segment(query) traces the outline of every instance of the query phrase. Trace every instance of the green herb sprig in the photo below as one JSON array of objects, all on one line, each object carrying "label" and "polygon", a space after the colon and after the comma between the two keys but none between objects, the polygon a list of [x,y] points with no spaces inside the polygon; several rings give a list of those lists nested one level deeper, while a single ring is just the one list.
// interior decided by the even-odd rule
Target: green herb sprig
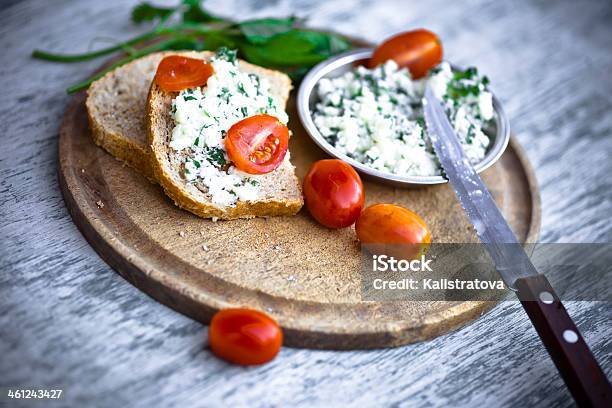
[{"label": "green herb sprig", "polygon": [[463,71],[457,71],[453,73],[453,77],[449,82],[447,86],[447,93],[448,97],[455,101],[461,98],[465,98],[471,95],[476,97],[489,85],[489,80],[487,76],[480,77],[476,67],[470,67]]},{"label": "green herb sprig", "polygon": [[[33,50],[32,57],[43,60],[67,63],[86,61],[122,51],[128,54],[98,74],[68,88],[67,92],[72,93],[86,88],[94,81],[113,69],[150,53],[169,50],[216,50],[221,47],[237,50],[239,57],[258,65],[283,71],[291,76],[293,80],[298,80],[314,65],[331,56],[349,49],[351,45],[344,37],[334,34],[311,30],[304,28],[301,21],[294,17],[282,18],[265,18],[236,22],[212,15],[202,7],[200,0],[183,0],[175,7],[158,7],[146,1],[138,5],[131,11],[131,20],[136,24],[155,23],[153,29],[131,39],[109,47],[86,53],[67,55],[38,50]],[[227,58],[236,58],[230,52]],[[172,18],[179,21],[170,24]]]}]

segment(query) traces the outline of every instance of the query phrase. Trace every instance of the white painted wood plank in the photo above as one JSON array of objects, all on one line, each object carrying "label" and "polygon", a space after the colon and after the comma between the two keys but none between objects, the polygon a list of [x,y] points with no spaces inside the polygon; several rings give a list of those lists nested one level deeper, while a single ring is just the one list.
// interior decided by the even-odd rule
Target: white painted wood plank
[{"label": "white painted wood plank", "polygon": [[[478,321],[458,331],[428,342],[395,349],[360,352],[336,352],[283,349],[279,358],[264,367],[245,369],[224,364],[204,349],[206,328],[154,302],[115,274],[86,243],[66,212],[57,183],[57,130],[69,97],[62,90],[90,73],[100,62],[56,64],[30,60],[29,54],[34,47],[68,52],[86,50],[94,38],[127,38],[143,30],[128,23],[128,12],[134,1],[109,0],[99,1],[52,0],[12,2],[0,5],[0,81],[4,96],[0,101],[1,140],[0,161],[0,386],[49,386],[65,388],[66,404],[77,406],[181,406],[332,406],[336,405],[377,406],[515,405],[569,406],[571,400],[521,307],[512,303],[502,304]],[[612,77],[612,4],[608,1],[558,2],[470,0],[459,2],[280,0],[276,1],[218,0],[208,2],[210,9],[229,17],[238,9],[241,17],[296,14],[310,17],[310,24],[377,41],[397,31],[426,26],[442,35],[448,58],[460,64],[475,64],[492,79],[494,89],[504,103],[514,129],[532,161],[542,188],[543,214],[542,240],[549,242],[612,242],[612,159]],[[606,303],[574,302],[568,308],[609,376],[612,371],[612,307]]]}]

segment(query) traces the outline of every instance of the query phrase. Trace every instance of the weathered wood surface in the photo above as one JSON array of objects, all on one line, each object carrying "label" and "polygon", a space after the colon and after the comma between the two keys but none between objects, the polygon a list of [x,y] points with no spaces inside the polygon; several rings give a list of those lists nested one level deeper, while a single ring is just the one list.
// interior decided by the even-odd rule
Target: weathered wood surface
[{"label": "weathered wood surface", "polygon": [[[376,406],[518,405],[569,406],[572,402],[529,321],[517,303],[503,303],[475,323],[435,340],[395,349],[360,352],[335,352],[283,349],[278,359],[265,367],[247,369],[225,365],[203,348],[207,328],[153,301],[114,273],[92,250],[75,227],[66,210],[57,183],[57,135],[59,123],[69,98],[62,90],[95,68],[99,62],[65,65],[30,61],[29,52],[34,47],[64,51],[84,50],[93,38],[125,38],[140,31],[126,19],[131,2],[118,0],[92,1],[50,1],[3,2],[0,7],[0,45],[2,50],[0,118],[3,145],[0,154],[0,268],[0,385],[63,387],[66,406],[209,406],[232,405],[290,406],[335,405]],[[429,27],[442,35],[449,58],[459,64],[474,63],[493,79],[494,90],[504,103],[514,130],[536,169],[542,192],[543,221],[542,242],[612,242],[612,186],[610,182],[612,143],[612,5],[609,1],[557,2],[518,1],[411,2],[401,1],[351,2],[288,0],[268,1],[209,1],[210,7],[227,16],[240,9],[240,17],[296,14],[310,17],[310,25],[330,28],[376,41],[396,31],[417,26]],[[609,377],[612,373],[612,305],[593,302],[570,302],[566,305]]]}]

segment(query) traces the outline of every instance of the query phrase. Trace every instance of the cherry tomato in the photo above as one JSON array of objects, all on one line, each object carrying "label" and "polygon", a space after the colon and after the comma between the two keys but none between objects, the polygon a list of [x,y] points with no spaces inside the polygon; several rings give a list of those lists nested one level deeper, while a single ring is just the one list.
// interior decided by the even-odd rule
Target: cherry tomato
[{"label": "cherry tomato", "polygon": [[426,76],[429,70],[436,66],[441,62],[443,54],[443,49],[440,39],[434,33],[424,29],[419,29],[412,31],[404,32],[390,38],[376,48],[368,64],[370,68],[374,67],[385,62],[390,59],[394,60],[400,67],[408,68],[413,78],[418,79]]},{"label": "cherry tomato", "polygon": [[273,171],[282,163],[288,148],[289,133],[288,128],[275,117],[265,114],[247,117],[233,125],[228,131],[225,141],[225,146],[229,157],[238,169],[251,174],[263,174]]},{"label": "cherry tomato", "polygon": [[305,202],[311,214],[318,222],[330,228],[343,228],[352,225],[359,216],[364,204],[364,189],[360,178],[356,171],[348,164],[340,160],[334,159],[316,161],[305,176],[303,187]]},{"label": "cherry tomato", "polygon": [[208,335],[209,344],[214,354],[229,362],[241,365],[256,365],[265,363],[272,360],[279,352],[283,339],[282,332],[277,323],[267,315],[256,310],[240,308],[222,310],[215,314],[209,326]]},{"label": "cherry tomato", "polygon": [[182,90],[206,85],[208,78],[213,75],[214,70],[211,64],[201,59],[192,58],[176,55],[171,55],[162,59],[158,67],[155,77],[155,81],[165,92],[174,92]]},{"label": "cherry tomato", "polygon": [[390,255],[398,255],[404,258],[416,258],[426,250],[431,241],[431,234],[422,218],[408,209],[392,204],[375,204],[365,209],[361,214],[355,226],[357,236],[362,244],[386,244],[384,245],[371,245],[370,248],[377,248],[375,252],[384,252]]}]

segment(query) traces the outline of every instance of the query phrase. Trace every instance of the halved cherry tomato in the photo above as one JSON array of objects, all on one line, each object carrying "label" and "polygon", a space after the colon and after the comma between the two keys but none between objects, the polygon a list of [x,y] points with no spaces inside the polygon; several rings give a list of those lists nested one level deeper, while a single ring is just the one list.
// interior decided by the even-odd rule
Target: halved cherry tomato
[{"label": "halved cherry tomato", "polygon": [[437,35],[430,31],[423,29],[405,32],[389,38],[376,48],[368,64],[370,69],[391,59],[395,61],[400,67],[408,68],[413,78],[418,79],[427,75],[428,71],[440,63],[443,55],[443,50],[441,42]]},{"label": "halved cherry tomato", "polygon": [[348,164],[340,160],[334,159],[316,161],[310,169],[303,182],[303,191],[306,204],[311,214],[318,222],[330,228],[343,228],[352,225],[359,216],[364,204],[364,189],[360,178],[356,171]]},{"label": "halved cherry tomato", "polygon": [[358,218],[355,227],[357,236],[362,244],[369,244],[369,249],[374,248],[374,252],[383,252],[389,255],[397,255],[405,259],[412,259],[417,257],[425,251],[431,242],[431,234],[422,218],[408,209],[392,204],[375,204],[365,209]]},{"label": "halved cherry tomato", "polygon": [[214,74],[214,70],[211,64],[201,59],[192,58],[176,55],[171,55],[162,59],[158,67],[155,77],[155,81],[165,92],[174,92],[206,85],[208,78]]},{"label": "halved cherry tomato", "polygon": [[285,156],[288,148],[289,132],[287,127],[275,117],[266,114],[262,114],[246,118],[236,123],[228,130],[225,145],[229,158],[239,170],[252,174],[264,174],[272,171],[279,167]]},{"label": "halved cherry tomato", "polygon": [[241,365],[256,365],[265,363],[273,359],[279,352],[283,339],[282,332],[277,323],[267,315],[256,310],[240,308],[222,310],[215,314],[209,326],[208,335],[209,345],[215,355],[229,362]]}]

